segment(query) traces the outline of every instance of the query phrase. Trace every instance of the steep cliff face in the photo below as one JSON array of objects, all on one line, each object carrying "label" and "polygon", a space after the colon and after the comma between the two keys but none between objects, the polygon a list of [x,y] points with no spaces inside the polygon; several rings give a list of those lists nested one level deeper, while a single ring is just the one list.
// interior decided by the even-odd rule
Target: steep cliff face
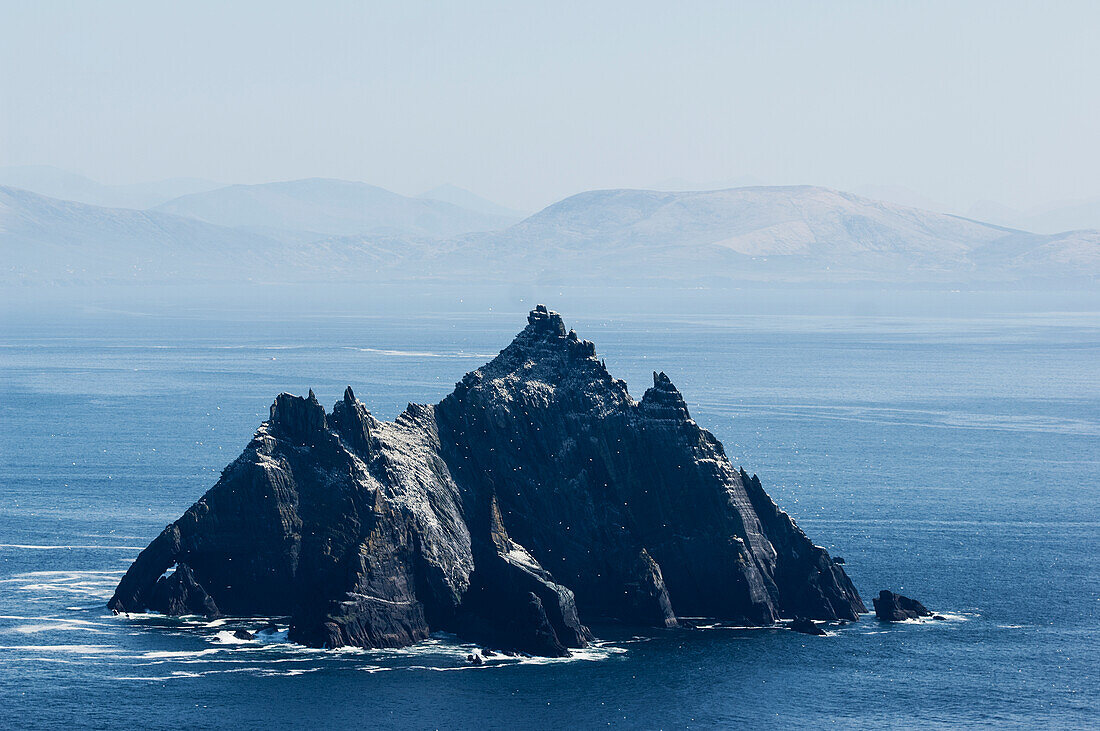
[{"label": "steep cliff face", "polygon": [[312,393],[305,399],[282,393],[244,453],[225,470],[217,484],[141,553],[120,583],[109,605],[115,611],[291,616],[291,639],[313,646],[402,646],[442,629],[491,646],[553,656],[587,644],[591,635],[580,619],[613,618],[645,626],[676,626],[678,616],[704,616],[759,626],[781,618],[854,619],[866,609],[844,571],[770,500],[757,479],[731,466],[718,440],[692,420],[682,396],[663,373],[637,402],[596,357],[594,346],[566,330],[559,315],[540,306],[529,314],[527,327],[493,361],[466,375],[451,394],[435,407],[412,405],[392,423],[375,420],[349,389],[328,415]]}]

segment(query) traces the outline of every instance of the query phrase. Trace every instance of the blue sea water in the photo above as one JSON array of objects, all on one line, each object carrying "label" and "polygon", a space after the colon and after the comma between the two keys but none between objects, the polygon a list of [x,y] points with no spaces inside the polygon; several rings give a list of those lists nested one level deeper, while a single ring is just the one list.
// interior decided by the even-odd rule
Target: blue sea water
[{"label": "blue sea water", "polygon": [[883,626],[870,616],[818,639],[781,630],[727,628],[655,631],[596,625],[601,642],[570,660],[498,659],[478,668],[462,661],[470,648],[445,635],[402,651],[318,651],[288,644],[282,631],[250,643],[234,639],[230,630],[263,622],[112,616],[104,606],[122,572],[140,549],[205,491],[245,445],[277,392],[314,390],[329,405],[349,383],[378,417],[393,418],[407,403],[439,401],[462,375],[493,356],[523,326],[523,310],[473,315],[260,317],[107,313],[4,323],[0,349],[0,721],[3,727],[282,728],[302,727],[762,727],[1095,726],[1100,717],[1100,317],[1095,314],[1010,315],[975,318],[564,316],[639,396],[655,370],[665,370],[683,392],[694,417],[723,441],[731,460],[760,475],[767,490],[813,539],[841,557],[867,604],[880,587],[907,593],[947,616],[948,621]]}]

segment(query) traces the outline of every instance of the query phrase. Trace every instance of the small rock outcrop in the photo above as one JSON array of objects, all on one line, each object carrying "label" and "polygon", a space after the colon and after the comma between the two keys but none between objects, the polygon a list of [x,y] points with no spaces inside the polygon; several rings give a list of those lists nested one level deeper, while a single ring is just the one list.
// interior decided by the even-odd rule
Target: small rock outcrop
[{"label": "small rock outcrop", "polygon": [[873,598],[874,611],[879,620],[894,622],[933,616],[931,612],[927,609],[920,602],[887,590],[881,590],[878,596]]},{"label": "small rock outcrop", "polygon": [[717,439],[692,419],[681,394],[665,373],[654,373],[653,385],[636,401],[596,356],[595,346],[565,328],[560,316],[540,305],[529,314],[527,327],[492,361],[465,376],[437,406],[411,405],[391,423],[376,420],[349,387],[329,414],[310,391],[306,399],[281,393],[248,446],[207,493],[141,553],[122,579],[108,606],[116,611],[290,617],[289,640],[316,647],[408,645],[441,630],[484,647],[560,657],[592,640],[583,620],[612,619],[640,627],[676,627],[678,614],[760,626],[783,619],[854,620],[866,609],[842,567],[804,534],[764,491],[758,478],[732,467]]},{"label": "small rock outcrop", "polygon": [[790,629],[800,633],[817,636],[822,636],[826,635],[825,630],[812,620],[804,617],[797,617],[790,623]]},{"label": "small rock outcrop", "polygon": [[198,583],[190,567],[184,563],[179,563],[171,574],[160,577],[153,587],[148,600],[148,608],[166,615],[201,615],[213,618],[219,616],[220,612],[215,602]]}]

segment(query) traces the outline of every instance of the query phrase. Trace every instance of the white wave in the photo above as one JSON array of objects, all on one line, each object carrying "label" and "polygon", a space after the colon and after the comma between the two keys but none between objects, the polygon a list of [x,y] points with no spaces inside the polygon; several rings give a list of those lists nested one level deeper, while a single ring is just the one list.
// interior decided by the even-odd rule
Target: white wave
[{"label": "white wave", "polygon": [[19,584],[18,590],[37,595],[28,598],[27,601],[41,601],[47,599],[52,600],[58,595],[74,595],[99,600],[109,599],[122,572],[108,571],[38,571],[16,574],[11,577],[0,580],[0,584]]},{"label": "white wave", "polygon": [[57,645],[34,645],[0,646],[0,650],[17,652],[50,653],[68,653],[88,655],[116,654],[120,648],[116,646],[104,645],[59,644]]},{"label": "white wave", "polygon": [[309,656],[297,657],[299,656],[292,656],[288,657],[264,657],[264,663],[304,663],[313,662],[318,658]]},{"label": "white wave", "polygon": [[495,357],[495,354],[469,353],[463,351],[449,352],[419,351],[371,348],[353,348],[359,352],[374,353],[394,357],[446,358],[471,359],[489,359]]},{"label": "white wave", "polygon": [[315,667],[313,668],[296,668],[283,671],[271,670],[267,670],[263,672],[263,676],[296,676],[318,671],[322,668]]},{"label": "white wave", "polygon": [[771,625],[756,625],[752,626],[722,623],[723,622],[715,622],[706,624],[693,624],[690,628],[704,630],[716,630],[737,631],[741,632],[746,631],[758,632],[763,631],[770,631],[783,626],[783,624]]},{"label": "white wave", "polygon": [[296,676],[320,670],[322,668],[302,668],[282,670],[251,666],[250,667],[227,669],[213,669],[202,671],[173,671],[167,675],[149,676],[118,676],[110,679],[119,681],[154,682],[163,682],[171,680],[200,678],[204,676],[233,673],[245,673],[252,674],[262,677],[277,677]]},{"label": "white wave", "polygon": [[141,654],[140,657],[152,659],[156,658],[160,659],[177,658],[191,658],[220,653],[223,650],[215,649],[205,649],[193,651],[149,651]]},{"label": "white wave", "polygon": [[533,661],[538,661],[530,664],[546,664],[546,661],[566,662],[573,661],[601,661],[609,659],[614,656],[626,654],[629,650],[608,643],[600,642],[593,642],[589,647],[581,649],[571,649],[569,658],[522,658],[521,662],[526,663]]},{"label": "white wave", "polygon": [[[202,633],[207,641],[216,646],[202,649],[135,651],[116,646],[85,644],[29,645],[9,647],[18,655],[31,656],[46,660],[52,655],[111,656],[118,661],[127,661],[132,667],[158,665],[197,666],[203,669],[155,676],[164,679],[196,677],[214,672],[245,672],[264,676],[299,675],[321,669],[320,660],[363,657],[373,659],[358,669],[368,672],[398,669],[454,670],[529,664],[599,661],[627,652],[625,648],[598,642],[587,648],[572,651],[568,657],[558,658],[526,657],[491,653],[452,635],[440,633],[410,647],[381,649],[375,648],[345,647],[332,649],[312,648],[289,643],[287,625],[273,625],[273,618],[221,618],[212,621],[201,617],[170,618],[158,614],[124,615],[128,620],[167,624],[165,635],[183,634],[190,625],[201,631],[208,628],[216,631]],[[19,580],[38,579],[35,583],[21,585],[40,591],[94,590],[95,586],[83,582],[90,580],[113,583],[119,572],[108,571],[96,572],[54,571],[20,575]],[[119,622],[101,622],[52,616],[4,615],[22,624],[7,631],[29,634],[56,631],[77,631],[102,632],[102,628],[119,628]],[[225,625],[230,622],[248,627],[261,626],[252,639],[237,638]],[[466,658],[473,653],[483,654],[484,665],[468,664]],[[154,678],[134,676],[119,679],[146,681]],[[263,667],[254,667],[257,657],[264,657]],[[280,668],[271,667],[273,663],[288,664]],[[103,619],[114,617],[104,613]]]},{"label": "white wave", "polygon": [[235,636],[234,632],[229,630],[224,630],[216,633],[213,641],[220,644],[236,645],[245,644],[257,644],[255,639],[246,639]]},{"label": "white wave", "polygon": [[148,622],[163,626],[168,625],[186,627],[204,627],[208,626],[209,619],[203,615],[168,615],[153,611],[148,611],[131,613],[127,612],[120,613],[118,616],[135,623]]},{"label": "white wave", "polygon": [[995,414],[971,412],[883,407],[789,403],[785,404],[738,404],[737,408],[721,407],[707,410],[712,413],[737,416],[750,410],[771,415],[844,421],[889,425],[900,425],[930,428],[1032,432],[1080,435],[1100,435],[1100,423],[1092,420],[1041,415]]},{"label": "white wave", "polygon": [[85,571],[63,570],[51,570],[47,571],[37,571],[14,574],[11,578],[0,580],[0,583],[14,583],[42,577],[58,577],[62,578],[73,577],[88,577],[111,576],[120,577],[125,573],[122,571]]},{"label": "white wave", "polygon": [[255,633],[255,640],[263,644],[287,644],[289,628],[284,628],[271,631],[260,630]]},{"label": "white wave", "polygon": [[396,668],[387,667],[375,665],[365,665],[357,668],[357,670],[369,673],[374,673],[383,672],[396,669]]},{"label": "white wave", "polygon": [[648,642],[652,641],[656,639],[656,637],[648,636],[650,637],[636,635],[627,640],[620,640],[616,641],[621,645],[626,644],[634,644]]},{"label": "white wave", "polygon": [[284,671],[274,670],[267,668],[255,666],[249,666],[247,667],[220,669],[210,669],[199,673],[203,675],[228,674],[235,673],[251,673],[263,675],[269,673],[276,675],[284,675],[290,671]]},{"label": "white wave", "polygon": [[94,549],[105,550],[115,550],[140,551],[145,548],[142,546],[114,546],[92,545],[49,545],[27,544],[0,544],[0,548],[38,550],[71,550],[75,549],[84,550],[90,550]]},{"label": "white wave", "polygon": [[[66,583],[40,583],[21,586],[20,590],[29,592],[70,594],[93,597],[100,599],[109,599],[113,593],[113,583],[109,586],[97,585],[82,583]],[[34,602],[45,598],[41,596],[30,599]]]},{"label": "white wave", "polygon": [[[247,345],[210,345],[205,347],[215,350],[316,350],[315,346],[291,345],[258,345],[251,344]],[[158,346],[166,348],[174,348],[179,346]],[[184,346],[184,349],[189,349],[193,346]]]},{"label": "white wave", "polygon": [[[439,670],[494,667],[503,665],[564,663],[580,661],[602,661],[617,655],[626,654],[628,649],[597,640],[585,649],[569,649],[569,656],[557,658],[511,655],[498,652],[486,655],[486,650],[469,643],[460,643],[454,636],[438,633],[429,638],[408,647],[375,649],[355,648],[378,659],[403,658],[436,658],[460,663],[457,667],[449,665],[415,666],[403,665],[392,666],[392,669],[424,669]],[[483,665],[467,664],[467,655],[480,654],[484,661]]]},{"label": "white wave", "polygon": [[[592,662],[603,661],[628,652],[625,648],[602,642],[597,642],[584,649],[571,649],[567,657],[542,657],[504,654],[497,652],[485,656],[485,651],[470,645],[445,645],[428,640],[409,647],[374,651],[382,659],[389,657],[429,656],[449,660],[448,664],[381,665],[373,664],[358,666],[357,670],[369,673],[403,670],[424,670],[438,672],[480,670],[521,665],[545,665],[578,662]],[[480,654],[484,663],[476,664],[468,662],[467,655]],[[456,661],[460,664],[451,664]]]},{"label": "white wave", "polygon": [[70,631],[80,631],[89,632],[95,634],[108,634],[105,630],[99,629],[93,626],[87,626],[82,623],[67,623],[62,620],[51,623],[21,625],[8,629],[0,631],[4,633],[34,634],[36,633]]},{"label": "white wave", "polygon": [[934,615],[943,619],[935,619],[931,616],[916,618],[910,618],[891,623],[891,624],[914,625],[943,625],[949,622],[964,622],[979,616],[977,613],[972,613],[962,612],[958,613],[942,612],[935,612]]},{"label": "white wave", "polygon": [[109,678],[111,680],[122,681],[155,682],[162,682],[184,678],[199,678],[206,673],[198,673],[182,671],[175,671],[168,675],[164,676],[120,676]]},{"label": "white wave", "polygon": [[438,666],[414,665],[390,668],[394,670],[424,670],[438,672],[478,670],[484,670],[491,669],[495,666],[488,664],[478,665],[470,664],[459,666]]}]

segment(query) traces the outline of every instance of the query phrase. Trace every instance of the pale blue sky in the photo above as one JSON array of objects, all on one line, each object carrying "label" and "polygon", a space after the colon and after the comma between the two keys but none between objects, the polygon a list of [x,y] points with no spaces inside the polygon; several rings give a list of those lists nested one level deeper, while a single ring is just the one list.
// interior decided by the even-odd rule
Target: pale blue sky
[{"label": "pale blue sky", "polygon": [[646,186],[677,180],[700,186],[727,182],[812,183],[850,189],[872,184],[906,186],[955,207],[990,198],[1021,207],[1100,195],[1100,2],[829,2],[603,3],[441,2],[349,3],[61,2],[0,2],[0,165],[51,164],[115,184],[183,175],[240,183],[323,175],[362,180],[410,194],[449,181],[511,206],[532,209],[584,188]]}]

